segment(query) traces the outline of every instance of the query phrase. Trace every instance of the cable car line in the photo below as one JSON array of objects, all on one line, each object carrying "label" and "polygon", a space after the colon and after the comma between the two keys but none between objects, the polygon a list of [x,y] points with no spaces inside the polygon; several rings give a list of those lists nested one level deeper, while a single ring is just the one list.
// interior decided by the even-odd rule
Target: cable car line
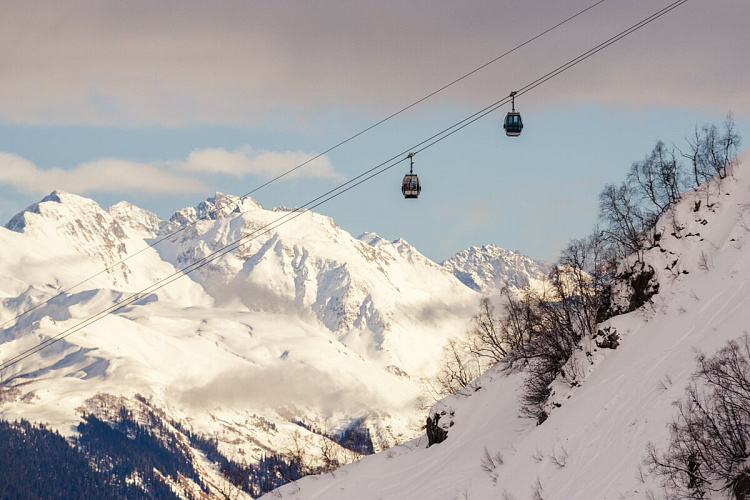
[{"label": "cable car line", "polygon": [[79,282],[59,292],[55,295],[0,324],[0,328],[43,306],[80,286],[90,280],[105,273],[147,250],[178,234],[199,222],[209,218],[221,209],[238,206],[240,202],[261,189],[301,168],[328,153],[340,147],[441,92],[496,62],[592,9],[607,0],[599,0],[594,3],[520,44],[465,74],[448,83],[419,99],[336,144],[307,160],[258,186],[240,197],[238,202],[229,202],[221,207],[217,206],[199,218],[172,232],[154,241],[147,246],[131,254],[126,257]]},{"label": "cable car line", "polygon": [[[541,85],[622,39],[682,5],[689,0],[677,0],[621,32],[555,69],[540,77],[516,91],[514,97],[522,95]],[[484,108],[451,127],[452,130],[437,140],[428,144],[420,149],[414,150],[415,154],[450,136],[474,122],[510,102],[510,95]]]},{"label": "cable car line", "polygon": [[[151,286],[118,302],[91,318],[62,332],[23,352],[0,365],[0,370],[7,368],[94,322],[143,298],[145,293],[150,294],[175,280],[200,268],[228,252],[233,250],[251,236],[258,237],[303,214],[305,210],[313,209],[402,162],[404,158],[385,167],[382,166],[407,153],[405,151],[357,176],[289,213],[203,258],[163,279]],[[516,93],[522,95],[577,64],[688,1],[689,0],[677,0],[668,6],[570,61],[523,87]],[[507,103],[510,96],[500,100],[416,145],[422,147],[413,152],[416,154],[436,144]],[[376,170],[380,167],[384,167],[379,171],[321,201],[324,197]],[[296,213],[290,220],[283,220]],[[307,206],[317,201],[314,205]]]},{"label": "cable car line", "polygon": [[273,230],[288,222],[352,189],[431,147],[506,104],[517,95],[523,95],[643,27],[687,2],[689,0],[676,0],[676,1],[605,41],[521,88],[512,96],[503,98],[426,139],[416,145],[345,182],[268,224],[230,243],[206,256],[124,299],[120,300],[96,314],[22,352],[0,364],[0,372],[115,312],[132,304],[184,276],[210,263],[241,245]]},{"label": "cable car line", "polygon": [[[235,248],[252,236],[258,237],[310,210],[343,193],[406,160],[403,156],[413,149],[433,141],[430,145],[422,148],[418,152],[441,141],[440,136],[484,111],[483,116],[489,112],[485,111],[494,105],[486,108],[437,133],[408,149],[397,154],[351,179],[345,182],[266,225],[259,228],[245,236],[178,270],[174,273],[166,277],[101,311],[92,317],[62,332],[55,336],[51,337],[5,361],[0,366],[0,371],[53,344],[86,326],[141,299],[173,281],[198,269]],[[394,162],[372,175],[335,194],[332,194],[344,187],[391,162]],[[322,201],[318,201],[329,195],[333,195]],[[292,214],[297,214],[287,220]]]}]

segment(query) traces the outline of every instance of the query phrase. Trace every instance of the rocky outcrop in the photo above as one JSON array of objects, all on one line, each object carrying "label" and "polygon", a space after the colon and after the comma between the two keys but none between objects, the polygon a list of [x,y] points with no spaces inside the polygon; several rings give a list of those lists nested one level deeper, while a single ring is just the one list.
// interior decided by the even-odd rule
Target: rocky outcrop
[{"label": "rocky outcrop", "polygon": [[435,415],[434,421],[429,415],[426,422],[426,432],[428,439],[428,447],[443,442],[447,437],[447,431],[443,429],[439,426],[440,415]]},{"label": "rocky outcrop", "polygon": [[441,409],[439,410],[434,407],[428,416],[425,427],[428,439],[428,443],[427,447],[443,442],[447,439],[448,429],[454,425],[453,419],[454,411],[445,409]]}]

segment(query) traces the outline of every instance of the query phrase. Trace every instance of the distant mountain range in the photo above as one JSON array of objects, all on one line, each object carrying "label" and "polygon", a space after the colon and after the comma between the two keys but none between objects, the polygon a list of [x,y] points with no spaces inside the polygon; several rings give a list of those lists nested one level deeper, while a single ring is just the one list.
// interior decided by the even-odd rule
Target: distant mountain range
[{"label": "distant mountain range", "polygon": [[463,283],[474,290],[487,294],[498,293],[504,286],[517,293],[527,287],[536,288],[540,286],[551,269],[550,265],[544,261],[534,260],[515,251],[511,251],[492,245],[485,245],[481,247],[471,247],[458,253],[441,264],[449,270]]},{"label": "distant mountain range", "polygon": [[[299,432],[315,441],[344,431],[356,422],[370,433],[375,451],[414,436],[424,415],[414,407],[424,378],[433,375],[446,341],[467,328],[483,294],[495,295],[503,285],[518,289],[540,282],[549,265],[494,246],[467,249],[442,264],[433,263],[402,238],[391,242],[369,232],[356,239],[325,216],[309,211],[280,226],[277,222],[293,213],[286,209],[265,210],[256,201],[219,193],[196,206],[178,210],[168,221],[125,201],[104,210],[90,199],[57,190],[12,218],[0,232],[0,322],[8,322],[0,334],[0,360],[5,361],[61,334],[126,298],[243,237],[248,241],[190,274],[89,325],[3,371],[0,416],[8,420],[22,418],[47,423],[64,435],[70,435],[81,420],[81,411],[95,412],[104,395],[137,408],[141,400],[200,434],[215,437],[222,453],[252,462],[290,446],[290,436]],[[13,319],[34,306],[33,312]]]}]

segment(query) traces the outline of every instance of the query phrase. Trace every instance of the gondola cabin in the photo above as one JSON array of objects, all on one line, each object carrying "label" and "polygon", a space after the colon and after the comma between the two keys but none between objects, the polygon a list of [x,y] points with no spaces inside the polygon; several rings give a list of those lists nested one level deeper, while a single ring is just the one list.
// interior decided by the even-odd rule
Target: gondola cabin
[{"label": "gondola cabin", "polygon": [[511,111],[506,115],[503,127],[504,127],[507,136],[515,137],[520,136],[523,128],[522,118],[519,112]]},{"label": "gondola cabin", "polygon": [[518,92],[512,91],[509,96],[512,100],[512,110],[507,113],[503,126],[507,136],[514,137],[520,136],[523,128],[523,124],[520,112],[515,110],[515,96]]},{"label": "gondola cabin", "polygon": [[417,199],[421,191],[421,186],[419,180],[418,175],[413,173],[414,162],[413,160],[415,153],[411,152],[407,155],[410,161],[410,172],[404,176],[402,184],[402,193],[406,199]]},{"label": "gondola cabin", "polygon": [[406,199],[417,199],[421,191],[421,187],[418,176],[419,175],[411,173],[405,175],[402,184],[402,193]]}]

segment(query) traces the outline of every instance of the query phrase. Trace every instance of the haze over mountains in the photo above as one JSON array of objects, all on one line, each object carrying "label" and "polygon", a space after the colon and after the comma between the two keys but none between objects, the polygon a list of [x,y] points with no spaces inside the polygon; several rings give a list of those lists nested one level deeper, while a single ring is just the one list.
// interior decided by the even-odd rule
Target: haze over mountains
[{"label": "haze over mountains", "polygon": [[[0,352],[4,361],[60,334],[101,311],[244,236],[252,235],[245,244],[182,278],[5,369],[0,415],[7,420],[22,418],[47,423],[68,436],[80,420],[81,407],[95,412],[103,393],[136,403],[136,395],[199,433],[216,437],[223,452],[253,462],[264,454],[285,450],[291,433],[300,432],[318,440],[323,438],[309,427],[337,434],[355,423],[368,429],[376,451],[416,435],[424,416],[413,404],[421,392],[421,380],[434,374],[444,343],[467,328],[483,294],[495,294],[505,284],[515,290],[542,280],[548,265],[493,246],[467,249],[442,265],[430,261],[403,239],[389,241],[369,232],[355,239],[328,217],[309,211],[266,233],[265,227],[291,212],[287,209],[264,210],[257,202],[219,193],[196,206],[177,211],[168,222],[125,201],[104,210],[91,200],[58,190],[12,218],[0,232],[4,257],[0,264],[0,321],[8,323],[0,336]],[[148,244],[175,233],[151,249]],[[64,291],[89,276],[94,277],[68,291]],[[19,318],[14,317],[35,306],[39,307]]]}]

